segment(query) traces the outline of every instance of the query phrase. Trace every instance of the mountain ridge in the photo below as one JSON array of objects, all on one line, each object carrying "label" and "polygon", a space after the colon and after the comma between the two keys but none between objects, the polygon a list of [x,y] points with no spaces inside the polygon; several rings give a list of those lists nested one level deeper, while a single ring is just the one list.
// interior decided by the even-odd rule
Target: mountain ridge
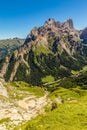
[{"label": "mountain ridge", "polygon": [[[84,39],[81,39],[81,35],[83,31],[77,30],[74,27],[72,19],[70,19],[64,22],[65,23],[56,22],[54,19],[50,18],[44,24],[44,25],[38,28],[37,27],[33,28],[29,34],[28,34],[26,39],[25,40],[24,44],[12,53],[8,55],[7,56],[7,63],[5,57],[1,62],[0,68],[2,77],[7,81],[20,81],[20,80],[28,82],[34,85],[38,85],[43,84],[43,78],[50,76],[54,78],[54,80],[59,79],[57,78],[69,76],[71,75],[71,70],[80,70],[83,66],[87,64],[87,57],[86,59],[87,54],[86,50],[87,48],[86,44],[84,45],[83,43]],[[4,74],[3,72],[4,69]]]}]

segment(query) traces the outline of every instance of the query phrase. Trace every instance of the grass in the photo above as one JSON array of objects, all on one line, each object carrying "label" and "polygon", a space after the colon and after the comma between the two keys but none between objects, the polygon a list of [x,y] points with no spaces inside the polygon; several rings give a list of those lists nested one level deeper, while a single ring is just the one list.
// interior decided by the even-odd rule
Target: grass
[{"label": "grass", "polygon": [[0,101],[7,102],[8,100],[8,98],[2,95],[0,95]]},{"label": "grass", "polygon": [[83,68],[83,72],[86,72],[87,70],[87,66],[84,66]]},{"label": "grass", "polygon": [[[49,98],[54,99],[58,97],[59,96],[61,96],[63,98],[64,102],[62,104],[58,105],[58,107],[52,111],[51,110],[50,108],[49,110],[46,114],[42,115],[39,115],[39,116],[35,118],[30,121],[27,122],[20,127],[21,129],[22,130],[87,130],[87,90],[83,90],[78,87],[77,88],[69,89],[60,88],[57,90],[56,90],[49,95]],[[15,130],[19,130],[19,127],[18,127],[16,128],[15,129]],[[68,100],[69,99],[71,100]],[[76,101],[78,102],[75,102]]]},{"label": "grass", "polygon": [[10,119],[8,118],[2,118],[4,119],[0,120],[0,124],[4,123],[7,122],[5,123],[9,122]]},{"label": "grass", "polygon": [[33,95],[37,97],[40,97],[44,95],[44,93],[45,93],[43,88],[35,86],[34,87],[29,84],[25,83],[26,82],[18,81],[20,82],[15,82],[7,83],[6,86],[8,92],[11,100],[12,98],[14,100],[15,99],[19,100],[17,99],[22,99],[27,97],[31,95]]},{"label": "grass", "polygon": [[87,107],[85,104],[84,109],[82,105],[74,105],[73,107],[73,104],[64,104],[62,105],[61,105],[56,109],[54,111],[50,112],[46,115],[40,116],[27,123],[27,124],[22,127],[22,130],[87,130],[87,110],[86,112]]},{"label": "grass", "polygon": [[[53,99],[59,96],[63,98],[61,99],[65,99],[64,100],[71,97],[73,98],[77,98],[76,99],[80,97],[78,96],[80,96],[78,92],[74,91],[74,89],[71,89],[73,90],[62,88],[60,88],[54,91],[49,95],[51,99]],[[79,89],[78,88],[78,90],[79,90]]]},{"label": "grass", "polygon": [[36,55],[40,55],[42,53],[46,55],[50,54],[49,53],[53,54],[52,53],[46,46],[43,46],[39,45],[41,46],[36,46],[35,50],[34,51]]},{"label": "grass", "polygon": [[80,73],[86,72],[87,70],[87,66],[84,66],[80,71],[76,71],[72,70],[71,73],[74,75],[78,75]]},{"label": "grass", "polygon": [[50,75],[49,76],[45,76],[47,77],[42,78],[42,82],[45,83],[53,82],[54,81],[54,77]]}]

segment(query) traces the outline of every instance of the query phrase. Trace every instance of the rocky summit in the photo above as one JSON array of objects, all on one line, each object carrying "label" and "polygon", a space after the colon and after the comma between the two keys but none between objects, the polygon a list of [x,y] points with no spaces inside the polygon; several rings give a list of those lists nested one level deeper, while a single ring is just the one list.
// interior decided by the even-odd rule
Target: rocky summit
[{"label": "rocky summit", "polygon": [[44,24],[43,26],[39,27],[34,27],[31,31],[27,36],[23,45],[11,53],[9,53],[6,57],[1,60],[0,61],[0,77],[5,79],[3,80],[8,81],[25,81],[34,85],[39,85],[43,84],[49,81],[45,81],[45,80],[50,78],[55,81],[62,77],[62,78],[72,76],[72,70],[81,70],[83,66],[87,65],[87,51],[86,41],[87,33],[87,29],[83,30],[76,30],[74,27],[72,19],[70,19],[62,23],[51,18],[49,18]]}]

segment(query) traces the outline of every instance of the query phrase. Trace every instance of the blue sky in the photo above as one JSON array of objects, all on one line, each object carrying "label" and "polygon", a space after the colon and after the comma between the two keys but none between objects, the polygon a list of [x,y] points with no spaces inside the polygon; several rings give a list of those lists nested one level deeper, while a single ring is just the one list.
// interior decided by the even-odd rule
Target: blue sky
[{"label": "blue sky", "polygon": [[0,39],[18,37],[25,38],[30,31],[34,26],[39,26],[43,25],[44,22],[49,18],[54,18],[55,20],[63,22],[68,19],[71,18],[73,19],[75,28],[78,29],[82,29],[86,27],[87,27],[87,14],[86,16],[87,8],[87,0],[0,0]]}]

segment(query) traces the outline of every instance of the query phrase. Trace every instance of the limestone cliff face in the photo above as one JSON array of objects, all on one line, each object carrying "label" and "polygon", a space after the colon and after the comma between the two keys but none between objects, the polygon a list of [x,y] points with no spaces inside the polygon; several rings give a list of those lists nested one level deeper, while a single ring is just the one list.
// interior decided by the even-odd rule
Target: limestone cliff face
[{"label": "limestone cliff face", "polygon": [[[3,76],[6,81],[11,81],[15,80],[18,81],[22,80],[36,85],[44,83],[42,81],[42,79],[45,77],[49,75],[53,76],[55,80],[61,77],[71,76],[71,70],[78,70],[82,68],[83,66],[87,64],[87,51],[86,53],[87,47],[83,44],[82,43],[82,38],[84,42],[84,38],[86,37],[81,37],[82,33],[84,32],[74,29],[73,21],[70,19],[64,22],[65,23],[57,22],[54,19],[50,18],[44,24],[44,25],[38,28],[36,27],[34,27],[28,35],[23,45],[18,49],[11,54],[8,55],[7,58],[5,58],[1,61],[0,66],[0,67],[2,78]],[[8,61],[6,63],[6,60],[8,57]],[[3,70],[5,70],[4,73],[3,72],[2,74]]]}]

